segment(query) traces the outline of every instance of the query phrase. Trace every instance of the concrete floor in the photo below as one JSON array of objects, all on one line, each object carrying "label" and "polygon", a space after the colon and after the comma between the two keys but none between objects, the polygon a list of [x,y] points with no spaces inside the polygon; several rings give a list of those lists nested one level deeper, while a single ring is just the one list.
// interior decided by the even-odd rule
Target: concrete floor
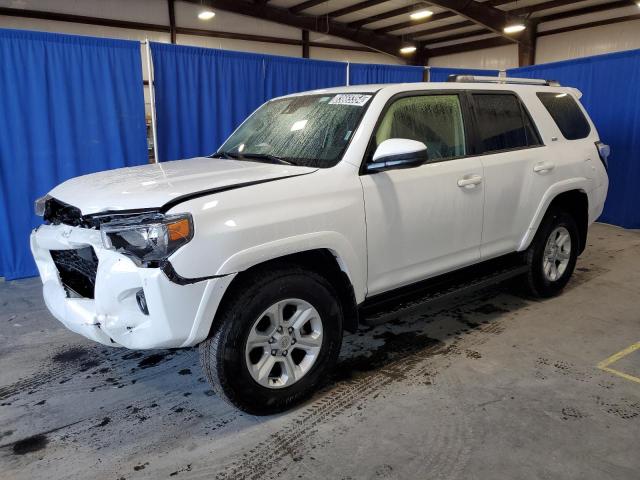
[{"label": "concrete floor", "polygon": [[563,296],[542,302],[525,300],[500,290],[486,292],[437,311],[428,311],[346,338],[341,363],[324,389],[304,405],[283,415],[259,418],[240,413],[215,398],[202,376],[196,350],[131,351],[101,347],[65,330],[44,309],[37,279],[0,284],[0,476],[5,479],[272,478],[339,479],[541,479],[637,479],[640,466],[640,382],[640,350],[631,353],[610,366],[629,375],[628,379],[596,368],[596,364],[640,340],[640,233],[595,224],[590,234],[590,244]]}]

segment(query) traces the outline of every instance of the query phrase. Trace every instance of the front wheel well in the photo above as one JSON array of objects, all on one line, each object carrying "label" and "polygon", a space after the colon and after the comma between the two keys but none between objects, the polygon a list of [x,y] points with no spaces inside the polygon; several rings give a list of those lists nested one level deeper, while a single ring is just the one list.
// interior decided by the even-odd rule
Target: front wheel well
[{"label": "front wheel well", "polygon": [[557,195],[552,201],[548,207],[547,212],[553,209],[557,209],[565,211],[573,217],[577,225],[579,234],[580,242],[578,254],[582,253],[586,247],[588,226],[588,197],[586,193],[580,190],[571,190]]},{"label": "front wheel well", "polygon": [[[354,333],[358,327],[358,310],[353,287],[348,275],[341,269],[338,259],[329,249],[314,249],[278,257],[255,265],[237,274],[226,290],[218,309],[218,311],[224,308],[226,302],[231,296],[232,292],[247,282],[251,282],[251,277],[257,272],[275,268],[280,268],[288,266],[295,266],[312,271],[323,276],[336,291],[343,313],[344,318],[343,329]],[[215,318],[211,329],[215,331],[216,323]]]}]

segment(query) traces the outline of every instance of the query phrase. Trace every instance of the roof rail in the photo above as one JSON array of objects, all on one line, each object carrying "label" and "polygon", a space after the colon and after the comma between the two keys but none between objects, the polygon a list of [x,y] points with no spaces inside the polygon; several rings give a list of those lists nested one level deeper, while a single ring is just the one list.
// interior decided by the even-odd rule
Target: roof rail
[{"label": "roof rail", "polygon": [[471,75],[467,75],[453,74],[448,76],[448,82],[467,83],[486,83],[509,84],[536,85],[557,86],[561,86],[559,82],[555,80],[532,79],[528,78],[504,77],[481,76]]}]

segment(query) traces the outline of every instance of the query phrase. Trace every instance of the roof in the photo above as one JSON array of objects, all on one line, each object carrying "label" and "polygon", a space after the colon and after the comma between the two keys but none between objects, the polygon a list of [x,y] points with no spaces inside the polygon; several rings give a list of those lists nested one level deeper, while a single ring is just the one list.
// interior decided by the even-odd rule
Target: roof
[{"label": "roof", "polygon": [[521,91],[532,90],[539,91],[543,90],[558,91],[565,91],[569,90],[579,97],[581,96],[580,92],[576,89],[568,86],[556,86],[504,83],[476,82],[472,83],[454,82],[417,82],[413,83],[374,84],[368,85],[357,85],[327,88],[290,94],[284,97],[289,97],[305,95],[324,94],[359,93],[374,93],[383,90],[393,90],[393,93],[400,93],[404,91],[427,90],[504,90]]}]

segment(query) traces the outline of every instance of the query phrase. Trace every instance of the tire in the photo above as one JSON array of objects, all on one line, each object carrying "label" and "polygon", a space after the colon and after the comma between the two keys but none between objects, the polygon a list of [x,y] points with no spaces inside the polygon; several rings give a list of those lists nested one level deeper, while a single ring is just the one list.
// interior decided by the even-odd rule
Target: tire
[{"label": "tire", "polygon": [[[529,268],[523,283],[527,293],[535,297],[546,298],[558,295],[566,285],[572,274],[576,264],[580,242],[578,229],[575,221],[571,215],[562,210],[552,209],[545,216],[531,244],[525,253],[525,261]],[[569,250],[567,256],[567,245],[564,241],[562,247],[557,246],[568,233]],[[555,243],[556,248],[552,247],[547,251],[547,246]],[[554,275],[553,265],[557,266]],[[567,257],[563,269],[562,267],[566,257]],[[555,253],[555,257],[551,256]]]},{"label": "tire", "polygon": [[[261,270],[239,280],[216,316],[215,329],[209,338],[199,345],[201,364],[208,380],[216,394],[225,401],[250,414],[265,415],[284,411],[308,397],[336,362],[341,347],[343,314],[336,292],[324,277],[296,266],[283,266],[275,269]],[[303,322],[306,318],[311,319],[297,330],[290,332],[294,325]],[[279,319],[286,319],[279,325],[284,327],[281,333],[277,331]],[[269,345],[262,345],[263,336],[269,336]]]}]

